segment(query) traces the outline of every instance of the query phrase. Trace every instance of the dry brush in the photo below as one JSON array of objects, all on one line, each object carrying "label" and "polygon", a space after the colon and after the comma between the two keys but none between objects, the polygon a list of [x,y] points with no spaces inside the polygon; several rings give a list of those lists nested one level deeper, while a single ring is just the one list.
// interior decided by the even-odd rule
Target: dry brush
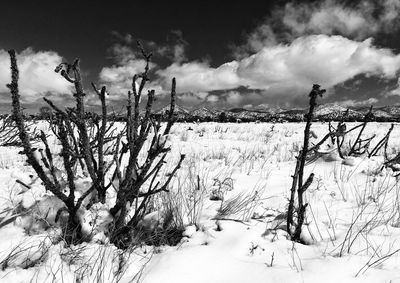
[{"label": "dry brush", "polygon": [[[81,223],[78,216],[81,210],[89,209],[95,203],[114,202],[109,211],[113,219],[109,234],[110,239],[116,246],[124,248],[131,244],[135,229],[148,211],[148,205],[152,197],[161,192],[166,192],[174,175],[181,165],[185,156],[181,155],[171,172],[164,176],[160,173],[166,162],[167,155],[170,151],[170,147],[167,143],[169,133],[175,121],[174,116],[176,88],[175,77],[172,81],[169,116],[164,128],[156,118],[152,111],[155,95],[155,90],[148,90],[144,114],[141,114],[141,98],[149,80],[150,61],[152,54],[147,52],[137,43],[146,62],[144,72],[132,77],[132,90],[128,92],[125,117],[122,130],[117,130],[109,120],[106,98],[107,94],[105,85],[100,90],[92,83],[93,88],[101,103],[101,114],[87,112],[79,58],[71,64],[63,62],[55,70],[74,86],[75,107],[63,109],[56,106],[51,100],[44,98],[53,111],[51,118],[51,128],[61,146],[61,152],[57,154],[51,150],[46,136],[42,131],[40,138],[42,143],[41,158],[37,158],[29,136],[29,132],[21,105],[18,82],[19,76],[16,54],[14,50],[10,50],[12,82],[7,85],[11,92],[13,117],[23,149],[29,163],[43,183],[44,187],[64,203],[65,207],[58,212],[57,217],[64,213],[68,214],[66,223],[63,227],[66,243],[71,244],[78,243],[85,239],[81,231]],[[76,182],[78,171],[90,179],[90,187],[82,193]],[[108,190],[112,187],[117,190],[115,199],[108,199]],[[64,168],[57,168],[55,160],[60,157]],[[143,160],[139,158],[139,152],[145,152]],[[150,144],[148,148],[144,146],[146,142]],[[127,159],[127,165],[122,161]]]}]

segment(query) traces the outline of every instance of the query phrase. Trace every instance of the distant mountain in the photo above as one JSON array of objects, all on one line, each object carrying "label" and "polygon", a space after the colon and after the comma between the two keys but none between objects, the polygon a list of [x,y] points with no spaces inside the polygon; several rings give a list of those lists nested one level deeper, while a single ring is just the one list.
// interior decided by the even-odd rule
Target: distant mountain
[{"label": "distant mountain", "polygon": [[281,112],[284,111],[283,109],[277,106],[261,105],[253,108],[254,111],[259,111],[272,114],[276,114]]},{"label": "distant mountain", "polygon": [[387,106],[380,108],[379,109],[391,115],[392,116],[397,118],[400,117],[400,105],[394,105],[392,106]]},{"label": "distant mountain", "polygon": [[372,112],[375,117],[381,119],[393,119],[394,117],[394,116],[383,110],[379,109],[373,109],[373,111]]},{"label": "distant mountain", "polygon": [[325,105],[318,106],[316,109],[315,113],[314,113],[317,118],[325,120],[339,120],[347,113],[346,121],[347,120],[359,120],[363,118],[365,114],[363,114],[358,111],[341,106],[337,104],[323,104]]},{"label": "distant mountain", "polygon": [[274,120],[281,121],[288,121],[292,122],[297,121],[299,122],[304,121],[305,113],[306,115],[306,110],[304,109],[293,109],[291,110],[283,110],[278,113],[276,113],[272,115],[274,119]]},{"label": "distant mountain", "polygon": [[[178,105],[175,105],[174,114],[177,118],[179,120],[186,120],[191,116],[188,110]],[[155,113],[156,114],[161,115],[165,118],[168,114],[170,110],[170,105],[166,105]]]},{"label": "distant mountain", "polygon": [[259,120],[265,118],[268,114],[264,112],[252,111],[246,110],[248,111],[243,111],[239,113],[238,112],[237,119],[244,121]]},{"label": "distant mountain", "polygon": [[[399,119],[400,117],[400,106],[389,106],[374,108],[373,107],[372,112],[374,116],[377,121],[395,121]],[[364,115],[369,111],[370,107],[358,107],[360,108],[356,108],[356,110]]]},{"label": "distant mountain", "polygon": [[[178,105],[175,105],[175,107],[174,112],[178,114],[189,114],[189,111],[186,109]],[[170,105],[167,105],[165,106],[156,112],[158,114],[164,114],[168,113],[170,109]]]},{"label": "distant mountain", "polygon": [[294,109],[290,110],[283,110],[280,112],[278,112],[279,114],[284,115],[303,115],[307,113],[307,110],[305,109]]},{"label": "distant mountain", "polygon": [[218,113],[214,111],[209,109],[206,107],[202,107],[197,109],[196,109],[190,112],[190,115],[197,117],[210,117],[212,118],[216,116],[217,114]]},{"label": "distant mountain", "polygon": [[330,115],[338,113],[345,113],[347,109],[347,108],[341,106],[337,104],[325,104],[323,105],[317,106],[315,112],[314,112],[316,116],[321,116]]},{"label": "distant mountain", "polygon": [[229,109],[228,112],[234,113],[238,113],[250,111],[244,108],[231,108],[233,109]]},{"label": "distant mountain", "polygon": [[[300,122],[305,120],[308,109],[297,109],[283,110],[279,108],[268,110],[266,106],[256,109],[235,108],[222,110],[218,110],[210,109],[206,106],[202,106],[196,109],[190,111],[176,104],[175,109],[175,114],[180,121],[216,121],[235,122],[240,121],[244,122],[259,121],[276,121]],[[316,107],[314,114],[316,120],[329,121],[338,121],[344,118],[345,121],[361,121],[369,110],[369,107],[351,107],[347,108],[338,104],[332,103],[330,104],[324,104]],[[376,121],[400,121],[400,106],[387,106],[385,107],[373,108],[373,114]],[[155,113],[166,117],[171,106],[167,105]]]},{"label": "distant mountain", "polygon": [[243,108],[234,108],[229,110],[225,112],[231,120],[252,121],[261,120],[259,121],[264,121],[270,118],[271,115],[272,114],[261,110],[251,110]]}]

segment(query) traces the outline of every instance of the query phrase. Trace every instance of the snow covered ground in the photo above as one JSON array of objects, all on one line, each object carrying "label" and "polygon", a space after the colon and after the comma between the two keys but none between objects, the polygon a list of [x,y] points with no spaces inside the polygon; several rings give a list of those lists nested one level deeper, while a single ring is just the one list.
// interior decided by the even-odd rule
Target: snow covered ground
[{"label": "snow covered ground", "polygon": [[[30,221],[29,215],[22,215],[0,229],[0,282],[172,282],[176,283],[219,282],[400,282],[400,187],[391,170],[382,169],[383,158],[381,154],[370,159],[365,156],[354,158],[345,165],[335,156],[318,160],[306,167],[306,174],[315,173],[314,181],[306,194],[306,200],[309,204],[303,235],[308,245],[290,242],[284,229],[286,211],[296,156],[302,142],[304,124],[267,124],[263,123],[225,124],[212,123],[196,124],[177,123],[173,128],[170,139],[172,150],[170,161],[177,160],[180,153],[186,153],[186,159],[171,188],[169,199],[180,211],[187,228],[180,243],[173,247],[157,247],[143,246],[124,252],[116,249],[100,236],[91,242],[68,248],[55,240],[58,229],[27,235],[24,229]],[[18,154],[19,148],[0,148],[0,218],[10,217],[9,210],[46,198],[46,193],[37,180],[35,189],[26,191],[16,180],[35,183],[30,176],[32,169],[25,165],[24,156]],[[391,124],[372,123],[367,126],[365,137],[376,134],[372,147],[384,136]],[[389,144],[388,153],[393,156],[400,148],[400,125],[395,125]],[[312,128],[320,139],[327,133],[328,124],[315,123]],[[222,196],[224,200],[212,201],[209,196]],[[200,179],[201,188],[197,190],[197,175]],[[98,207],[99,213],[106,208]],[[50,197],[49,203],[54,204]]]}]

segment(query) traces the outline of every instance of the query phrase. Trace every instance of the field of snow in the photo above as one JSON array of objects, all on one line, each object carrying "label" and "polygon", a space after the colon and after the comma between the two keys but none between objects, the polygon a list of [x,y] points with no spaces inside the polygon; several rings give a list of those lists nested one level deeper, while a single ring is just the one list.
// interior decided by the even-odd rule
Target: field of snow
[{"label": "field of snow", "polygon": [[[389,282],[400,282],[400,187],[393,171],[382,167],[383,159],[382,154],[369,159],[365,156],[353,158],[345,166],[335,154],[317,160],[306,167],[306,175],[315,172],[314,182],[306,193],[306,200],[309,204],[302,236],[307,245],[291,242],[283,228],[286,224],[285,216],[295,163],[295,158],[302,144],[304,125],[292,123],[278,124],[259,123],[227,124],[210,123],[196,124],[176,123],[170,135],[171,148],[170,161],[178,160],[180,153],[186,153],[186,158],[170,189],[159,201],[168,201],[181,215],[186,228],[183,238],[177,246],[139,246],[127,251],[118,250],[103,237],[95,237],[92,242],[66,248],[61,241],[56,241],[57,228],[29,235],[25,232],[27,225],[32,225],[29,215],[21,215],[12,222],[0,228],[0,282],[143,282],[147,283],[168,282],[180,283],[213,282],[325,282]],[[34,171],[25,164],[25,159],[18,148],[0,148],[0,216],[3,222],[11,217],[10,210],[17,211],[19,206],[26,206],[46,197],[47,193],[37,180],[34,189],[28,190],[15,181],[36,182],[29,176]],[[385,135],[391,124],[369,123],[364,136],[376,135],[371,148]],[[389,141],[388,153],[392,156],[400,150],[400,126],[396,124]],[[328,124],[314,123],[312,129],[319,138],[311,140],[316,142],[327,133]],[[49,199],[49,204],[43,204],[47,209],[56,204]],[[99,207],[99,215],[107,208]]]}]

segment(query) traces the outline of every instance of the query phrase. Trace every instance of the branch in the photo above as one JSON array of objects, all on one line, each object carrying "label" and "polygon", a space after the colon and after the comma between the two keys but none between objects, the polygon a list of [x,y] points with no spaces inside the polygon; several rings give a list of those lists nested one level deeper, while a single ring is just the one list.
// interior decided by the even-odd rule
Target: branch
[{"label": "branch", "polygon": [[18,128],[20,140],[21,140],[25,153],[27,157],[27,161],[32,167],[38,175],[43,182],[46,188],[66,204],[68,203],[67,197],[61,192],[60,188],[53,183],[51,181],[45,173],[43,169],[34,155],[27,133],[25,129],[23,114],[20,104],[20,98],[18,86],[19,73],[17,64],[16,55],[14,50],[10,50],[9,52],[11,64],[11,69],[12,79],[11,83],[7,85],[10,90],[12,97],[13,114],[13,118]]},{"label": "branch", "polygon": [[168,135],[172,126],[174,122],[174,114],[175,106],[176,88],[176,80],[174,77],[172,80],[171,93],[170,110],[169,109],[168,122],[166,128],[163,135]]}]

